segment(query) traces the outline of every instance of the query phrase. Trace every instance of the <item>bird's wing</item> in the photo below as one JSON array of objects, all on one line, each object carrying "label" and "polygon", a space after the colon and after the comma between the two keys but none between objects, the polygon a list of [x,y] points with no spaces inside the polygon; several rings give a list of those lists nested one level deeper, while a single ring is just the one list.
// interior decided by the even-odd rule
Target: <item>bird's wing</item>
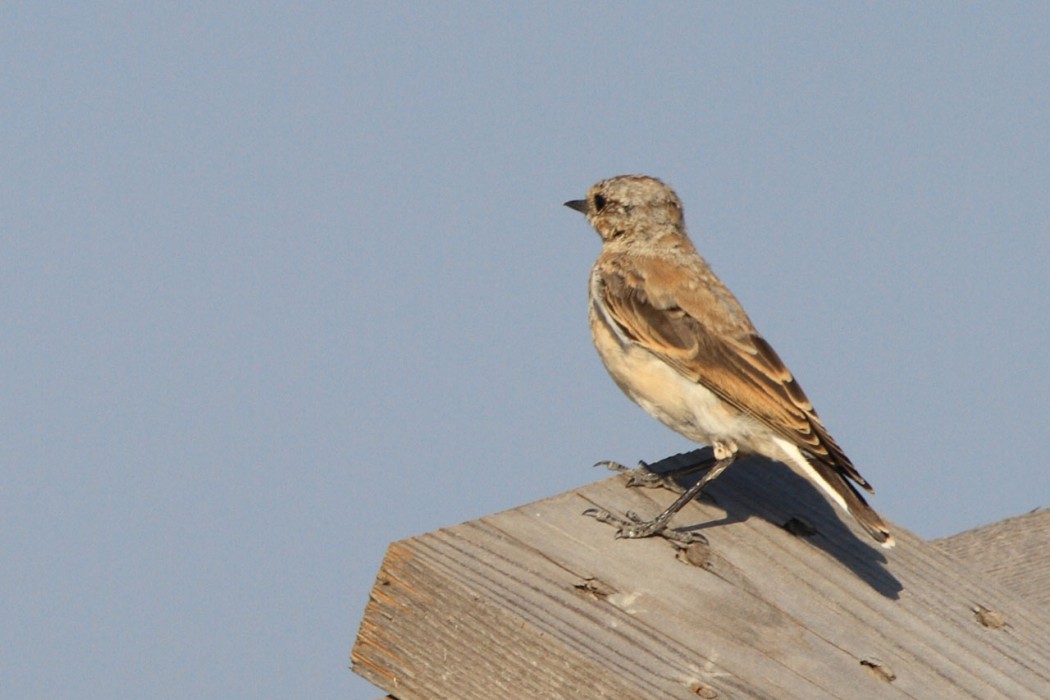
[{"label": "bird's wing", "polygon": [[[691,380],[700,383],[731,405],[756,419],[815,458],[839,469],[869,491],[873,491],[824,428],[806,395],[773,349],[754,329],[734,298],[716,278],[711,277],[718,289],[714,292],[680,287],[663,290],[648,282],[645,275],[607,268],[598,272],[594,291],[619,335],[642,346],[665,361]],[[676,298],[684,293],[692,295],[687,299]],[[735,308],[727,308],[727,299]]]}]

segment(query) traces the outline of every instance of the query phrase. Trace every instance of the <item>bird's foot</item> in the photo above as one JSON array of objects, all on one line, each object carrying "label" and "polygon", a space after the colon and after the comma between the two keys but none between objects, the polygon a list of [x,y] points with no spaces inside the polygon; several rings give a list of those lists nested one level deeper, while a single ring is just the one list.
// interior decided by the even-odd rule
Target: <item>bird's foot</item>
[{"label": "bird's foot", "polygon": [[673,478],[674,473],[662,474],[652,471],[647,463],[639,460],[638,466],[632,469],[612,460],[599,461],[594,466],[603,466],[607,469],[625,474],[627,478],[625,486],[630,487],[655,488],[664,488],[680,494],[684,490]]},{"label": "bird's foot", "polygon": [[668,528],[667,519],[656,518],[648,521],[643,520],[636,514],[630,511],[626,512],[626,518],[616,515],[604,509],[596,508],[589,508],[582,514],[594,518],[600,522],[612,525],[617,528],[616,538],[635,539],[658,536],[673,542],[687,545],[697,542],[707,543],[706,537],[698,533],[683,532]]}]

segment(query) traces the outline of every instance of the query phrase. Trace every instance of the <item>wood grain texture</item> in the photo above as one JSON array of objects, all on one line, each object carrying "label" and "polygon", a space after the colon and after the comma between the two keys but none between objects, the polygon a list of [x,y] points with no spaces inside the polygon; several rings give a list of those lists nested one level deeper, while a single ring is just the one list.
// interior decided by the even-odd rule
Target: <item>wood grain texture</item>
[{"label": "wood grain texture", "polygon": [[[396,698],[650,698],[1050,698],[1050,622],[1043,610],[973,571],[941,550],[896,527],[898,548],[887,551],[868,545],[868,535],[843,520],[806,481],[781,465],[751,460],[734,466],[710,487],[709,495],[683,509],[673,526],[700,526],[711,546],[697,549],[703,566],[691,565],[663,539],[615,540],[612,528],[579,514],[590,505],[650,516],[674,500],[669,490],[626,489],[618,476],[553,498],[392,544],[381,567],[352,654],[353,670]],[[801,538],[780,527],[792,516],[806,520],[817,533]],[[975,605],[997,612],[1007,624],[995,629],[977,621]]]},{"label": "wood grain texture", "polygon": [[970,530],[931,542],[944,551],[964,561],[975,570],[1000,582],[1026,600],[1043,608],[1050,607],[1050,510],[1045,508]]}]

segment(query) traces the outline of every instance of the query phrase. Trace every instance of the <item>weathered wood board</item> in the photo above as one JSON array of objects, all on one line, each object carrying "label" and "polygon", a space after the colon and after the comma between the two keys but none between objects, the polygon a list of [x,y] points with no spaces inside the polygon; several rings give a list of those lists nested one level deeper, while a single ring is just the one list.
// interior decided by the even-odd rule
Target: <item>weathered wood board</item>
[{"label": "weathered wood board", "polygon": [[[983,578],[940,549],[895,526],[897,548],[884,551],[830,505],[808,483],[781,465],[756,461],[736,465],[711,485],[706,496],[684,508],[672,524],[681,528],[699,524],[711,546],[694,546],[687,557],[664,539],[617,540],[611,527],[580,515],[589,506],[654,515],[676,495],[663,489],[626,489],[621,476],[552,498],[392,544],[378,575],[352,654],[353,669],[398,700],[524,698],[799,698],[1050,698],[1050,617],[992,579]],[[815,534],[797,537],[781,525],[796,517],[815,527]]]}]

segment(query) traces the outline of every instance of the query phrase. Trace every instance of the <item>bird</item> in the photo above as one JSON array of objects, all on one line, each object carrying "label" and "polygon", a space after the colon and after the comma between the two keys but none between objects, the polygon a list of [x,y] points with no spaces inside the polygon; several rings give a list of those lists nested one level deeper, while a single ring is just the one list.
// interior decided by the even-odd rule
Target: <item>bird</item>
[{"label": "bird", "polygon": [[594,344],[609,374],[622,391],[649,414],[688,439],[711,446],[715,462],[703,477],[658,516],[647,521],[629,512],[627,520],[602,509],[588,509],[587,514],[618,527],[617,537],[637,538],[668,534],[668,523],[679,510],[742,455],[760,455],[795,468],[852,517],[883,547],[892,547],[895,539],[884,521],[853,485],[875,492],[827,431],[805,393],[770,344],[759,334],[741,304],[700,255],[687,234],[682,203],[673,189],[657,178],[641,175],[622,175],[600,181],[589,189],[585,199],[565,201],[565,206],[584,214],[603,242],[589,279],[589,320]]}]

